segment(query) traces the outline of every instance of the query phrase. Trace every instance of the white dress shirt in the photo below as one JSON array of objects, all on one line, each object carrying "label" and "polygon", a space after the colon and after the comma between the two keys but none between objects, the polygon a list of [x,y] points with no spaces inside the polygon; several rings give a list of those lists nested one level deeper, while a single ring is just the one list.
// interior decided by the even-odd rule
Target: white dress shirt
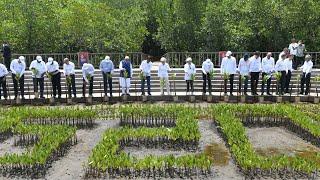
[{"label": "white dress shirt", "polygon": [[280,58],[276,63],[275,68],[276,71],[279,72],[283,71],[287,71],[287,67],[285,63],[285,60]]},{"label": "white dress shirt", "polygon": [[301,65],[302,72],[307,74],[310,73],[311,73],[313,67],[313,63],[310,59],[310,61],[305,61],[303,65],[302,67]]},{"label": "white dress shirt", "polygon": [[46,65],[47,71],[48,73],[52,73],[57,72],[55,74],[59,73],[59,64],[55,61],[51,62],[47,62]]},{"label": "white dress shirt", "polygon": [[292,64],[292,60],[288,60],[290,59],[288,58],[284,60],[285,62],[286,68],[287,66],[287,71],[292,71],[293,69]]},{"label": "white dress shirt", "polygon": [[236,60],[235,58],[231,56],[230,58],[226,57],[225,56],[222,60],[221,67],[221,73],[224,74],[224,73],[231,74],[236,74],[237,68]]},{"label": "white dress shirt", "polygon": [[143,60],[140,66],[140,70],[143,72],[144,76],[151,76],[151,71],[153,63],[150,61],[149,64],[147,60]]},{"label": "white dress shirt", "polygon": [[202,72],[205,74],[209,73],[213,71],[214,67],[213,63],[209,60],[207,60],[203,62],[202,65]]},{"label": "white dress shirt", "polygon": [[183,78],[186,80],[192,80],[192,75],[195,75],[196,73],[196,68],[194,64],[193,63],[189,64],[187,62],[184,66],[185,77]]},{"label": "white dress shirt", "polygon": [[261,70],[261,57],[255,58],[257,57],[253,56],[248,60],[250,61],[249,68],[249,72],[260,72]]},{"label": "white dress shirt", "polygon": [[89,80],[87,79],[87,75],[90,75],[92,77],[94,76],[94,72],[95,72],[93,65],[88,63],[84,63],[82,69],[82,74],[84,79],[88,84]]},{"label": "white dress shirt", "polygon": [[63,71],[65,76],[72,75],[76,74],[75,73],[75,67],[74,63],[69,61],[69,64],[64,63],[63,67]]},{"label": "white dress shirt", "polygon": [[37,73],[35,74],[32,73],[32,77],[35,78],[42,78],[45,72],[47,71],[45,62],[43,61],[38,62],[37,60],[33,60],[30,65],[29,70],[32,70],[33,68],[37,70]]},{"label": "white dress shirt", "polygon": [[250,63],[249,60],[245,61],[244,58],[241,58],[239,62],[238,68],[240,75],[248,76],[249,74],[249,67]]},{"label": "white dress shirt", "polygon": [[268,60],[268,57],[266,57],[262,59],[262,63],[261,67],[262,71],[263,72],[268,74],[274,71],[275,61],[273,57],[270,57]]},{"label": "white dress shirt", "polygon": [[19,64],[19,59],[15,59],[11,62],[10,66],[10,70],[11,70],[13,74],[19,74],[21,77],[25,72],[26,65],[24,61],[20,61],[20,62]]},{"label": "white dress shirt", "polygon": [[1,64],[0,65],[0,77],[4,77],[5,76],[9,73],[5,65]]},{"label": "white dress shirt", "polygon": [[290,54],[295,55],[297,54],[297,51],[298,43],[291,43],[288,48],[290,52]]},{"label": "white dress shirt", "polygon": [[167,78],[168,76],[168,72],[171,71],[169,64],[167,63],[163,64],[161,62],[158,68],[158,77],[163,78]]}]

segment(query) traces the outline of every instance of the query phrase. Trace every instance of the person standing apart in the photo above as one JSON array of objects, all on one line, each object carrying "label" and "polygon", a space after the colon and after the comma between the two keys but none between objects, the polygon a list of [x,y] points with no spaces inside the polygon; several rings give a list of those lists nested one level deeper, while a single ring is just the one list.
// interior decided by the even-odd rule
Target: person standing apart
[{"label": "person standing apart", "polygon": [[102,73],[104,86],[104,92],[106,97],[107,95],[108,85],[109,87],[110,93],[110,97],[112,97],[112,75],[114,71],[114,65],[112,61],[109,56],[106,56],[105,59],[100,62],[100,66],[99,67]]},{"label": "person standing apart", "polygon": [[45,62],[43,61],[41,56],[37,56],[36,59],[31,62],[29,69],[30,70],[32,71],[33,82],[34,88],[34,92],[37,93],[38,93],[38,86],[40,86],[40,98],[42,99],[46,98],[44,96],[44,76],[46,72],[47,71]]},{"label": "person standing apart", "polygon": [[26,67],[25,61],[25,57],[24,56],[20,56],[19,58],[12,61],[10,65],[10,69],[12,73],[12,80],[13,80],[15,100],[18,96],[18,83],[19,85],[21,98],[24,99],[24,75]]},{"label": "person standing apart", "polygon": [[206,88],[207,82],[208,80],[209,95],[213,94],[212,93],[212,87],[211,82],[214,69],[214,66],[210,59],[206,59],[202,64],[202,68],[203,84],[203,93],[205,96],[206,92]]},{"label": "person standing apart", "polygon": [[9,68],[10,70],[11,53],[11,49],[8,43],[6,42],[4,42],[2,49],[3,56],[4,60],[4,64],[8,70]]},{"label": "person standing apart", "polygon": [[186,82],[187,86],[187,94],[189,94],[191,88],[191,94],[192,96],[194,92],[194,88],[193,83],[195,78],[196,70],[195,66],[192,62],[192,58],[188,57],[186,60],[186,64],[184,66],[184,70],[185,74],[184,78]]},{"label": "person standing apart", "polygon": [[265,56],[262,60],[262,67],[261,65],[262,73],[262,86],[261,90],[262,94],[260,95],[264,95],[265,89],[265,83],[267,83],[267,95],[271,95],[270,90],[271,81],[272,73],[274,72],[275,62],[274,58],[272,57],[272,53],[270,52],[268,52],[266,58]]},{"label": "person standing apart", "polygon": [[242,84],[243,82],[244,86],[244,95],[247,95],[247,91],[249,78],[249,64],[250,66],[249,58],[249,54],[245,53],[243,57],[243,58],[240,59],[238,66],[238,70],[240,74],[239,79],[239,92],[241,95]]},{"label": "person standing apart", "polygon": [[[5,65],[0,63],[0,87],[1,89],[2,87],[3,95],[4,99],[7,100],[7,90],[6,81],[6,77],[8,74],[9,73]],[[0,88],[0,98],[1,100],[1,94],[2,96],[1,90]]]},{"label": "person standing apart", "polygon": [[141,79],[141,92],[144,97],[145,94],[145,82],[147,82],[148,94],[150,97],[151,95],[151,71],[153,63],[151,61],[151,56],[148,56],[147,59],[142,61],[140,67],[141,75],[140,73]]},{"label": "person standing apart", "polygon": [[285,59],[285,63],[287,68],[286,72],[285,85],[285,93],[289,93],[289,88],[292,74],[293,68],[293,59],[294,57],[291,53],[287,59]]},{"label": "person standing apart", "polygon": [[166,63],[166,58],[162,57],[160,60],[161,63],[160,64],[158,68],[158,76],[160,79],[160,83],[161,95],[164,95],[164,86],[166,86],[167,94],[170,95],[170,90],[169,77],[169,73],[167,72],[171,71],[170,67],[168,63]]},{"label": "person standing apart", "polygon": [[302,40],[299,40],[297,48],[296,61],[297,59],[297,66],[299,66],[303,64],[304,60],[305,56],[304,58],[304,52],[306,51],[305,46],[305,45]]},{"label": "person standing apart", "polygon": [[46,64],[47,72],[48,76],[51,81],[53,92],[53,98],[56,98],[57,92],[58,90],[58,97],[60,100],[61,96],[61,74],[59,70],[59,66],[58,62],[54,61],[52,57],[50,57],[49,56],[48,61]]},{"label": "person standing apart", "polygon": [[233,87],[234,75],[235,75],[237,71],[237,67],[236,58],[232,56],[232,52],[230,51],[229,50],[226,54],[226,57],[223,58],[221,64],[221,74],[225,77],[224,82],[224,94],[227,95],[227,82],[229,78],[230,88],[230,95],[233,96]]},{"label": "person standing apart", "polygon": [[294,56],[293,57],[293,67],[296,71],[298,64],[298,63],[296,59],[297,51],[298,43],[297,43],[295,38],[294,37],[291,41],[291,43],[288,48],[290,52],[290,55]]},{"label": "person standing apart", "polygon": [[130,96],[130,92],[129,92],[131,84],[131,80],[133,72],[132,64],[131,64],[129,56],[125,56],[125,59],[121,61],[119,66],[120,72],[120,85],[122,89],[122,96],[126,95]]},{"label": "person standing apart", "polygon": [[259,79],[259,75],[261,71],[261,61],[260,52],[258,51],[256,51],[253,56],[249,59],[250,63],[249,66],[249,70],[251,78],[251,90],[252,95],[258,95],[257,92],[257,87]]},{"label": "person standing apart", "polygon": [[[312,58],[309,54],[307,55],[306,55],[304,64],[299,68],[302,70],[301,81],[301,89],[300,93],[302,96],[305,92],[305,95],[308,95],[310,92],[310,84],[311,74],[313,66]],[[306,90],[304,90],[304,86],[306,85]]]},{"label": "person standing apart", "polygon": [[285,84],[286,80],[287,68],[285,61],[286,55],[284,54],[283,53],[277,62],[275,66],[275,72],[276,70],[279,74],[280,72],[280,82],[278,82],[278,85],[281,85],[279,86],[281,87],[278,86],[278,91],[277,93],[280,95],[284,95]]},{"label": "person standing apart", "polygon": [[64,59],[63,70],[64,74],[66,78],[66,83],[67,85],[69,98],[71,98],[71,89],[74,96],[74,98],[76,98],[76,94],[75,77],[75,66],[73,62],[72,62],[67,58]]},{"label": "person standing apart", "polygon": [[95,70],[93,65],[89,63],[84,63],[82,67],[83,82],[82,93],[83,97],[86,97],[86,87],[89,83],[89,96],[91,96],[92,98],[93,92],[93,88],[94,74]]}]

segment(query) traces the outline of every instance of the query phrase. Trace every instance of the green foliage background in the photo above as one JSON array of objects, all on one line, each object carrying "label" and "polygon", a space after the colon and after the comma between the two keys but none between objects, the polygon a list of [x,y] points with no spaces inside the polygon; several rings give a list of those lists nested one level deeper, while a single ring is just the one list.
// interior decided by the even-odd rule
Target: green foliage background
[{"label": "green foliage background", "polygon": [[252,51],[256,50],[267,51],[279,51],[288,45],[292,37],[305,40],[308,51],[319,51],[320,40],[319,36],[320,30],[320,4],[318,0],[0,0],[0,40],[6,40],[12,45],[14,52],[23,53],[76,52],[83,50],[87,50],[91,52],[113,52],[144,51],[148,53],[156,49],[161,49],[161,52],[168,51],[216,51],[230,49],[234,51]]}]

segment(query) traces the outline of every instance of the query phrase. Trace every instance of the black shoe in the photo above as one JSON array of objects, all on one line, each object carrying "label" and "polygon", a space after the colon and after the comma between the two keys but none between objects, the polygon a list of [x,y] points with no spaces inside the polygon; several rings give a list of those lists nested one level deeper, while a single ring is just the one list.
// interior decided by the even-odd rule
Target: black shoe
[{"label": "black shoe", "polygon": [[125,96],[127,94],[121,94],[121,96]]},{"label": "black shoe", "polygon": [[110,94],[110,98],[111,97],[114,95]]},{"label": "black shoe", "polygon": [[128,96],[130,96],[130,94],[125,94]]},{"label": "black shoe", "polygon": [[261,95],[262,97],[264,94],[264,92],[262,92]]},{"label": "black shoe", "polygon": [[233,93],[230,93],[230,96],[233,96]]},{"label": "black shoe", "polygon": [[58,95],[58,99],[61,99],[61,94],[59,97]]},{"label": "black shoe", "polygon": [[148,95],[151,96],[151,93],[149,91]]},{"label": "black shoe", "polygon": [[146,93],[142,92],[142,96],[146,95],[144,94]]},{"label": "black shoe", "polygon": [[267,94],[267,95],[271,96],[272,95],[269,91]]},{"label": "black shoe", "polygon": [[14,97],[14,100],[18,99],[16,98],[18,97]]},{"label": "black shoe", "polygon": [[40,99],[45,99],[45,97],[44,96],[40,96]]},{"label": "black shoe", "polygon": [[301,92],[298,94],[302,95],[305,93]]},{"label": "black shoe", "polygon": [[308,95],[307,91],[305,94],[306,95]]}]

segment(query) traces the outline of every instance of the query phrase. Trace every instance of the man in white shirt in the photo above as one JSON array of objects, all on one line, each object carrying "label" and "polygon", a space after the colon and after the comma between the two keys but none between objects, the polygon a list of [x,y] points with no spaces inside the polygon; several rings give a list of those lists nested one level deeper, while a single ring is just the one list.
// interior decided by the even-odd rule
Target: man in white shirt
[{"label": "man in white shirt", "polygon": [[262,60],[262,67],[261,65],[262,73],[262,86],[261,91],[263,96],[264,92],[265,83],[267,83],[267,94],[270,95],[271,95],[270,90],[271,80],[272,74],[274,71],[275,61],[273,57],[271,52],[268,52],[266,58],[265,56]]},{"label": "man in white shirt", "polygon": [[258,95],[257,92],[257,87],[259,79],[259,75],[261,71],[261,61],[260,52],[258,51],[256,51],[253,56],[249,59],[250,63],[249,66],[249,70],[251,78],[251,91],[252,95]]},{"label": "man in white shirt", "polygon": [[[2,92],[3,90],[3,96],[5,99],[6,101],[7,99],[7,92],[6,81],[6,77],[8,74],[9,73],[5,65],[0,63],[0,100],[1,98]],[[2,91],[1,92],[1,88],[2,86]]]},{"label": "man in white shirt", "polygon": [[243,81],[244,85],[244,95],[247,95],[248,82],[249,78],[249,64],[250,66],[249,58],[249,54],[245,53],[243,57],[243,59],[242,57],[239,61],[238,68],[238,70],[240,74],[239,79],[239,92],[241,95],[242,83]]},{"label": "man in white shirt", "polygon": [[66,78],[66,82],[68,89],[68,94],[70,99],[71,97],[71,89],[74,96],[74,98],[76,98],[76,94],[75,79],[75,66],[73,62],[72,62],[67,58],[64,59],[63,70],[64,74]]},{"label": "man in white shirt", "polygon": [[297,67],[297,64],[296,59],[297,51],[298,43],[297,43],[295,38],[294,37],[291,41],[291,43],[288,48],[290,52],[290,55],[293,55],[293,60],[294,62],[293,67],[296,71]]},{"label": "man in white shirt", "polygon": [[53,97],[56,98],[56,92],[58,89],[58,97],[60,100],[61,96],[61,74],[59,70],[59,66],[58,62],[54,61],[52,57],[49,57],[48,60],[47,64],[46,62],[47,74],[48,76],[51,81],[53,93]]},{"label": "man in white shirt", "polygon": [[94,74],[95,70],[93,65],[89,63],[84,63],[82,67],[83,82],[82,93],[83,97],[87,96],[86,95],[86,85],[89,84],[89,96],[92,96],[93,94],[93,88]]},{"label": "man in white shirt", "polygon": [[32,71],[33,82],[34,86],[34,92],[37,93],[38,93],[38,84],[40,87],[40,98],[43,99],[44,99],[44,76],[47,70],[46,67],[45,62],[43,61],[41,56],[37,56],[36,58],[37,59],[32,61],[28,69]]},{"label": "man in white shirt", "polygon": [[112,76],[114,69],[114,65],[112,61],[109,56],[106,56],[105,59],[100,62],[100,69],[102,73],[103,77],[104,87],[104,91],[106,97],[107,95],[107,91],[109,85],[110,93],[110,97],[112,97]]},{"label": "man in white shirt", "polygon": [[221,64],[221,73],[224,77],[224,94],[227,95],[227,82],[229,78],[230,88],[230,95],[232,96],[233,91],[233,87],[234,75],[235,75],[237,71],[237,67],[236,58],[232,56],[232,52],[230,51],[229,50],[226,54],[226,57],[223,58]]},{"label": "man in white shirt", "polygon": [[277,62],[275,66],[275,71],[279,72],[280,74],[281,72],[280,82],[276,82],[278,83],[277,85],[278,89],[277,87],[277,93],[280,95],[284,95],[285,84],[286,78],[287,67],[285,61],[286,56],[285,54],[281,54],[281,56]]},{"label": "man in white shirt", "polygon": [[293,69],[293,59],[294,57],[291,53],[287,59],[285,59],[285,63],[287,68],[286,73],[285,91],[285,93],[289,93],[289,89],[291,78],[292,73]]},{"label": "man in white shirt", "polygon": [[167,94],[170,95],[170,91],[169,76],[168,72],[171,71],[171,70],[168,63],[166,63],[166,58],[162,57],[160,60],[161,62],[158,68],[158,76],[160,79],[160,83],[161,95],[164,95],[164,86],[166,86]]},{"label": "man in white shirt", "polygon": [[213,64],[210,59],[207,59],[203,62],[202,67],[203,83],[203,92],[204,96],[206,93],[206,89],[207,81],[208,81],[209,94],[210,96],[212,92],[211,77],[213,74],[214,65]]},{"label": "man in white shirt", "polygon": [[12,77],[14,88],[15,100],[18,96],[18,83],[19,85],[21,98],[24,99],[24,75],[26,66],[25,62],[25,58],[24,56],[20,56],[19,59],[15,59],[11,62],[10,67],[10,69],[12,73]]},{"label": "man in white shirt", "polygon": [[184,70],[185,74],[184,78],[187,84],[187,94],[189,94],[191,88],[191,93],[193,96],[194,90],[193,84],[196,72],[196,70],[195,66],[192,62],[192,58],[190,57],[189,56],[186,60],[186,64],[184,66]]},{"label": "man in white shirt", "polygon": [[[303,66],[299,68],[302,70],[301,81],[301,89],[300,93],[302,96],[305,92],[305,95],[308,95],[310,92],[310,83],[311,73],[313,66],[312,58],[309,54],[307,55],[306,55],[304,64],[303,65]],[[304,85],[306,85],[306,89],[304,92]]]},{"label": "man in white shirt", "polygon": [[121,61],[119,66],[120,72],[120,85],[122,89],[122,96],[126,95],[130,96],[130,92],[129,92],[131,84],[131,80],[133,72],[133,70],[131,62],[129,56],[125,56],[125,59]]},{"label": "man in white shirt", "polygon": [[148,56],[147,59],[142,61],[140,67],[141,75],[140,73],[141,79],[141,89],[142,95],[145,95],[145,82],[147,82],[148,95],[151,96],[151,73],[152,65],[153,65],[151,61],[151,56]]},{"label": "man in white shirt", "polygon": [[285,57],[286,59],[290,53],[288,48],[284,48],[282,52],[279,54],[278,59],[280,59],[284,53]]}]

